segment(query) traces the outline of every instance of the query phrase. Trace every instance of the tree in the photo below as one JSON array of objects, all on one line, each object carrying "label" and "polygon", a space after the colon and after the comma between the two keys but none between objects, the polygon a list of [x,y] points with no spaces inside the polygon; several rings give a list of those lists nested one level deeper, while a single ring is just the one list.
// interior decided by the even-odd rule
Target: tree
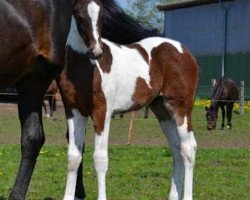
[{"label": "tree", "polygon": [[126,0],[128,5],[127,9],[124,10],[129,14],[138,20],[143,24],[144,24],[149,27],[158,29],[158,30],[162,31],[163,29],[163,12],[161,12],[157,9],[157,5],[159,5],[167,1],[165,0]]}]

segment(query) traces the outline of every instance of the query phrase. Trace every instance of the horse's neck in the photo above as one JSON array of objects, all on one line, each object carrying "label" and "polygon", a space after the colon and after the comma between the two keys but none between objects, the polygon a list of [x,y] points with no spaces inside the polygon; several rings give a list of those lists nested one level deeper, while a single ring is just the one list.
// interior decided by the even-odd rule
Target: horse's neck
[{"label": "horse's neck", "polygon": [[70,45],[72,49],[77,52],[80,53],[86,54],[88,49],[84,41],[80,35],[77,28],[76,21],[74,17],[75,16],[72,16],[70,30],[70,32],[67,39],[67,44],[69,47]]},{"label": "horse's neck", "polygon": [[217,112],[219,108],[219,101],[221,100],[221,96],[226,83],[226,80],[224,79],[220,79],[216,85],[214,90],[213,93],[212,98],[212,102],[211,104],[215,109]]}]

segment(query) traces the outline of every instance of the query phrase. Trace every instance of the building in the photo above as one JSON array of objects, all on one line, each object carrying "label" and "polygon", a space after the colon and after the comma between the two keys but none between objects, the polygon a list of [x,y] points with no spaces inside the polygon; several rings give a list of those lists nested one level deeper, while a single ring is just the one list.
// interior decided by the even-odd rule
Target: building
[{"label": "building", "polygon": [[245,90],[246,97],[250,98],[250,0],[173,0],[157,7],[160,11],[164,11],[165,20],[164,31],[165,36],[179,41],[188,47],[195,56],[200,64],[201,70],[199,88],[198,94],[210,94],[211,79],[225,76],[238,81],[244,80],[246,89]]}]

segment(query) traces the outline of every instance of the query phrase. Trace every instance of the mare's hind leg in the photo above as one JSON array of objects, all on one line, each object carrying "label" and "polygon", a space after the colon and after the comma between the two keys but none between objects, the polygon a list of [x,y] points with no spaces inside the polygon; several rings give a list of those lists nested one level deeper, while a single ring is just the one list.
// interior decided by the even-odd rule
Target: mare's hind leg
[{"label": "mare's hind leg", "polygon": [[222,122],[221,129],[223,130],[225,126],[225,105],[224,104],[220,104],[220,106],[222,113]]},{"label": "mare's hind leg", "polygon": [[162,129],[168,140],[169,144],[173,157],[173,170],[172,183],[170,192],[169,196],[169,200],[180,200],[181,198],[182,185],[183,173],[185,177],[184,188],[184,195],[183,200],[192,200],[193,180],[193,170],[195,162],[195,156],[197,145],[193,133],[189,128],[190,121],[191,117],[191,111],[186,113],[180,116],[178,113],[173,110],[173,112],[170,112],[167,107],[168,106],[165,101],[163,97],[158,97],[151,103],[150,107],[155,114],[158,119]]},{"label": "mare's hind leg", "polygon": [[9,199],[12,200],[24,200],[36,162],[40,150],[44,143],[45,139],[42,121],[42,104],[44,95],[47,88],[52,79],[48,74],[43,74],[34,72],[27,75],[16,84],[18,95],[18,105],[19,117],[21,124],[21,152],[22,154],[19,169],[14,186],[10,194]]}]

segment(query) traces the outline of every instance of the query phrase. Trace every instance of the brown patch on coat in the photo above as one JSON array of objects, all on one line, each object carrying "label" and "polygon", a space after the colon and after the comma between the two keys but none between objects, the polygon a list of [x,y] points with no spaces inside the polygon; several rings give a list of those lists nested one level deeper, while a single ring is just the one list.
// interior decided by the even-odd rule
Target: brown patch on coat
[{"label": "brown patch on coat", "polygon": [[127,47],[132,49],[136,49],[141,55],[146,62],[147,63],[149,64],[149,56],[146,50],[140,45],[136,43],[134,43],[127,46]]},{"label": "brown patch on coat", "polygon": [[87,55],[80,54],[76,52],[69,46],[66,47],[67,52],[66,65],[60,77],[59,85],[61,90],[62,98],[65,104],[67,117],[72,117],[71,109],[77,108],[83,116],[90,116],[93,120],[95,132],[100,135],[104,128],[105,119],[106,115],[106,100],[103,92],[101,86],[102,81],[99,70],[97,67],[90,63],[90,61]]},{"label": "brown patch on coat", "polygon": [[114,56],[112,56],[110,48],[107,44],[103,43],[103,54],[101,58],[99,59],[98,60],[98,61],[100,65],[100,67],[104,73],[110,73],[111,69],[111,66],[113,61],[112,57]]},{"label": "brown patch on coat", "polygon": [[184,116],[188,116],[188,130],[191,131],[192,130],[191,121],[191,114],[193,106],[194,98],[196,90],[198,83],[199,71],[199,67],[197,63],[193,57],[185,47],[183,47],[185,53],[180,53],[174,46],[168,43],[163,43],[157,47],[152,50],[152,62],[151,60],[152,69],[160,68],[163,77],[162,81],[162,85],[161,92],[165,97],[167,101],[165,102],[169,104],[169,108],[175,118],[177,125],[182,125]]}]

